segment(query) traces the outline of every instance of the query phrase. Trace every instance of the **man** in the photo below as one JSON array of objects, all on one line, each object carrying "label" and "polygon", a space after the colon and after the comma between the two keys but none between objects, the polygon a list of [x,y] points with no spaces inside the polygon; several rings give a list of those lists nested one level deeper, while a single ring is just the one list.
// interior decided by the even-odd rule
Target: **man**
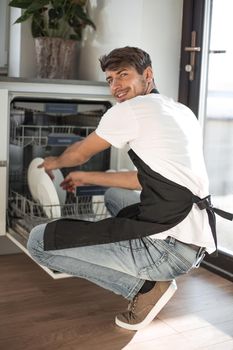
[{"label": "man", "polygon": [[[106,192],[106,202],[112,213],[118,216],[95,223],[79,222],[60,220],[36,227],[32,230],[28,243],[29,252],[40,263],[50,268],[87,279],[128,299],[130,303],[126,311],[116,316],[116,325],[133,331],[148,325],[170,299],[176,290],[175,278],[199,265],[205,251],[212,253],[216,248],[215,242],[209,223],[210,205],[208,195],[208,181],[202,151],[202,137],[198,122],[193,114],[187,107],[159,94],[155,87],[153,72],[149,55],[140,49],[129,46],[112,51],[100,59],[101,67],[104,72],[112,94],[118,103],[106,112],[95,131],[85,139],[70,146],[60,157],[46,157],[42,165],[48,173],[57,168],[70,167],[84,163],[95,154],[113,146],[120,148],[128,144],[131,149],[129,153],[138,171],[109,173],[93,172],[71,172],[62,183],[64,190],[73,191],[78,186],[86,184],[104,185],[111,188]],[[133,190],[142,190],[140,200]]]}]

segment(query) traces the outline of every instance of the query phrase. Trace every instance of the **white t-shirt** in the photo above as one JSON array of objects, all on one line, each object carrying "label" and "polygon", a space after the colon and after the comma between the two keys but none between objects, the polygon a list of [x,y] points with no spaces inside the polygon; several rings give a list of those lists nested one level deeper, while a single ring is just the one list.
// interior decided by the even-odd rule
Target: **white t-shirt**
[{"label": "white t-shirt", "polygon": [[[194,194],[202,198],[208,195],[208,179],[204,162],[202,143],[202,133],[198,122],[195,116],[189,108],[162,95],[153,93],[142,96],[138,96],[127,101],[117,104],[108,110],[101,119],[96,131],[97,135],[104,139],[117,148],[121,148],[128,144],[131,149],[152,169],[168,179],[188,188]],[[211,231],[206,210],[201,210],[194,204],[189,214],[182,222],[171,229],[151,236],[158,239],[164,239],[168,236],[172,236],[181,241],[199,246],[206,247],[209,254],[215,250],[215,245]]]}]

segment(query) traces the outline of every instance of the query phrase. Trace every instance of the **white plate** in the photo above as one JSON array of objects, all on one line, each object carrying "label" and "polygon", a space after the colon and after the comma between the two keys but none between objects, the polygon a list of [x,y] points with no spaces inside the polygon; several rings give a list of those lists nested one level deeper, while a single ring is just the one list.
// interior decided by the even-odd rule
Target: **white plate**
[{"label": "white plate", "polygon": [[94,213],[97,217],[97,218],[101,219],[101,217],[105,212],[104,196],[102,195],[95,195],[93,196],[92,197],[92,208]]},{"label": "white plate", "polygon": [[64,205],[66,201],[67,192],[60,186],[61,183],[64,179],[64,177],[60,169],[55,169],[57,170],[53,170],[54,179],[52,180],[56,189],[59,199],[61,205]]},{"label": "white plate", "polygon": [[40,178],[37,188],[38,194],[38,201],[42,206],[45,213],[49,218],[57,218],[61,217],[61,210],[60,205],[59,198],[53,183],[49,176],[45,173],[46,177]]},{"label": "white plate", "polygon": [[31,162],[28,169],[27,176],[29,189],[34,200],[36,200],[38,199],[37,194],[37,183],[32,175],[32,171],[33,173],[36,169],[36,177],[40,176],[43,176],[44,170],[45,169],[41,168],[39,170],[38,166],[43,163],[43,158],[42,158],[36,157],[38,158],[34,158]]},{"label": "white plate", "polygon": [[[28,183],[31,194],[34,200],[39,202],[43,207],[45,214],[50,218],[57,218],[61,216],[60,200],[54,183],[49,176],[45,171],[44,168],[38,168],[38,165],[42,164],[43,160],[42,158],[36,158],[29,164],[28,175]],[[55,178],[60,179],[57,170]],[[62,182],[63,175],[61,179]]]}]

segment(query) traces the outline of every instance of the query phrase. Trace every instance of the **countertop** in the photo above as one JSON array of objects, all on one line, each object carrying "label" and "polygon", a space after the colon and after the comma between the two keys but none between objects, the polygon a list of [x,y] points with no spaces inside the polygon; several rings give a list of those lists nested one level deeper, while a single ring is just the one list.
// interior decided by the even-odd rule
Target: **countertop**
[{"label": "countertop", "polygon": [[106,82],[96,81],[79,80],[63,79],[48,79],[30,78],[16,77],[12,77],[0,76],[0,83],[4,83],[5,82],[10,83],[14,82],[15,83],[25,83],[48,84],[52,84],[61,85],[59,84],[68,85],[83,85],[88,86],[86,85],[95,86],[108,86]]},{"label": "countertop", "polygon": [[82,98],[101,99],[105,99],[112,100],[108,84],[105,82],[96,81],[74,80],[47,79],[45,79],[9,77],[0,77],[0,90],[8,90],[11,96],[24,95],[33,94],[37,96],[60,95],[70,97],[72,96]]}]

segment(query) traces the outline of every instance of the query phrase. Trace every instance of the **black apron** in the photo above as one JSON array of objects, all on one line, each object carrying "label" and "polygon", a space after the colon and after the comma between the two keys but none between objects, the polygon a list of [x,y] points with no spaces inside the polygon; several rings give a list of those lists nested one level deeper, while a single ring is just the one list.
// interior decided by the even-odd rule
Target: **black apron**
[{"label": "black apron", "polygon": [[210,224],[215,242],[217,247],[215,223],[215,213],[229,220],[233,220],[233,214],[227,213],[212,206],[209,195],[202,199],[197,196],[193,195],[191,191],[185,187],[167,179],[158,173],[154,171],[139,158],[134,151],[130,150],[128,153],[138,171],[138,178],[142,188],[140,199],[140,203],[134,204],[122,209],[116,217],[107,218],[96,222],[92,222],[66,218],[56,220],[47,224],[44,236],[44,250],[53,250],[116,242],[144,237],[165,231],[177,225],[188,215],[191,210],[193,205],[197,205],[200,210],[207,210]]}]

